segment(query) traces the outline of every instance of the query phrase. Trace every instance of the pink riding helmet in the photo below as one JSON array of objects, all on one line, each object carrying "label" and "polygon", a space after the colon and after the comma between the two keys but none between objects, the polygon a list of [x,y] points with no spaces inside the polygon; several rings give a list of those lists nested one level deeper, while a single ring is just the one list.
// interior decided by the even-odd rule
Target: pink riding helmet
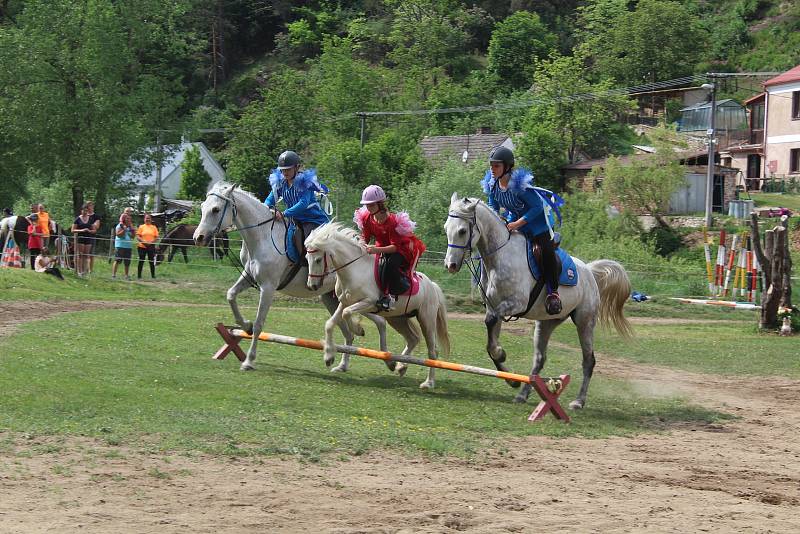
[{"label": "pink riding helmet", "polygon": [[362,198],[360,204],[365,205],[385,201],[387,197],[384,191],[380,186],[376,185],[370,185],[365,188],[362,194]]}]

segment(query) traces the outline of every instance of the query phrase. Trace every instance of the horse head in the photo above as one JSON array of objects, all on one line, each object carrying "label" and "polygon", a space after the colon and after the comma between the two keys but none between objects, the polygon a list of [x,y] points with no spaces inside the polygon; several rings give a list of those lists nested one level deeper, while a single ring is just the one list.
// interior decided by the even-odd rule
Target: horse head
[{"label": "horse head", "polygon": [[236,185],[218,183],[209,191],[206,199],[201,205],[201,220],[193,235],[194,242],[198,245],[206,245],[212,236],[234,224],[234,220],[236,207],[233,195]]},{"label": "horse head", "polygon": [[480,200],[466,197],[460,198],[458,194],[454,192],[451,198],[447,219],[444,226],[448,242],[448,248],[444,260],[445,268],[451,273],[457,273],[480,238],[480,232],[477,222],[477,207]]},{"label": "horse head", "polygon": [[365,246],[356,231],[338,222],[332,222],[314,229],[305,240],[306,254],[308,265],[308,270],[307,288],[312,291],[316,291],[323,285],[324,279],[328,274],[332,274],[363,256],[366,252]]}]

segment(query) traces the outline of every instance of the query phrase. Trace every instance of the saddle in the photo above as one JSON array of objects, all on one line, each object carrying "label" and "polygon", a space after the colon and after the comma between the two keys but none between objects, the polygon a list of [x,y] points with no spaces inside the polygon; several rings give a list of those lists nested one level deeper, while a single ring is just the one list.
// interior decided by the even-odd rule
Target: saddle
[{"label": "saddle", "polygon": [[385,288],[385,284],[389,286],[389,293],[396,296],[405,296],[409,297],[418,294],[420,283],[419,274],[415,271],[400,270],[400,280],[388,280],[383,283],[380,276],[380,266],[381,256],[376,254],[374,264],[374,273],[375,281],[382,292]]},{"label": "saddle", "polygon": [[[578,273],[573,258],[565,251],[560,246],[560,238],[557,237],[554,241],[556,256],[557,269],[559,273],[559,277],[558,282],[560,286],[575,286],[578,282]],[[529,269],[533,277],[539,281],[542,272],[541,265],[541,251],[539,246],[527,240],[527,253]]]}]

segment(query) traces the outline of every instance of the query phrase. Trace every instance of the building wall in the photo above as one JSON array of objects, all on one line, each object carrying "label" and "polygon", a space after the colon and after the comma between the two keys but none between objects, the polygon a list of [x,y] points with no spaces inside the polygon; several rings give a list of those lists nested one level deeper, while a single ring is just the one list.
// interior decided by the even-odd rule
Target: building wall
[{"label": "building wall", "polygon": [[789,174],[789,158],[790,150],[800,148],[800,120],[793,120],[791,116],[792,108],[792,93],[800,90],[800,82],[794,82],[768,88],[767,113],[767,127],[765,153],[765,178],[773,175],[784,176]]}]

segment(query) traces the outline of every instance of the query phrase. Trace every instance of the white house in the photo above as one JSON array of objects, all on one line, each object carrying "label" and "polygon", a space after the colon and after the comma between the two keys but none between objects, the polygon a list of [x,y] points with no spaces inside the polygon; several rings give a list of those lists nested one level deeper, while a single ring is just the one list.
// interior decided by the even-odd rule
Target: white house
[{"label": "white house", "polygon": [[[207,191],[216,183],[225,179],[225,171],[202,142],[183,142],[179,145],[164,145],[162,149],[165,156],[161,168],[161,185],[162,197],[176,199],[181,188],[182,164],[186,156],[186,152],[192,147],[199,149],[202,163],[204,168],[211,178],[207,187]],[[142,200],[148,195],[152,193],[155,187],[157,171],[155,163],[153,163],[156,147],[145,148],[148,158],[132,159],[128,168],[121,177],[123,182],[133,183],[138,197]]]}]

